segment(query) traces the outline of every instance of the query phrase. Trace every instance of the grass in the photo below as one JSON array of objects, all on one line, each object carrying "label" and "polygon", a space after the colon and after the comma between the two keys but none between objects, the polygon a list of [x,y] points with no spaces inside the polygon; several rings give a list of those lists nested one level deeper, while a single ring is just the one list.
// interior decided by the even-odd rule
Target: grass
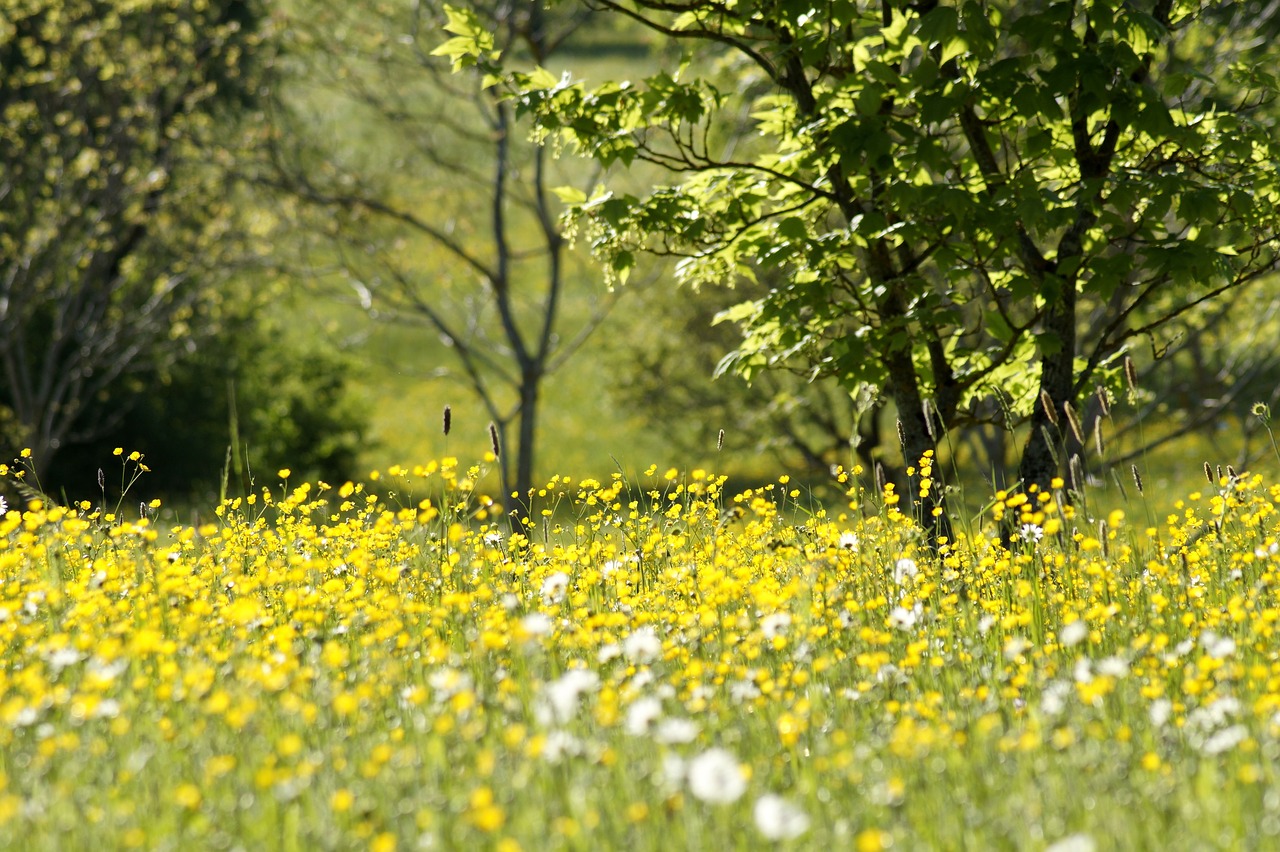
[{"label": "grass", "polygon": [[[0,843],[5,848],[551,848],[928,848],[1181,849],[1270,847],[1280,832],[1280,649],[1275,632],[1280,616],[1280,488],[1253,476],[1222,480],[1184,499],[1157,524],[1077,511],[1063,492],[1000,494],[937,554],[928,549],[898,494],[870,494],[857,472],[842,473],[845,501],[823,510],[786,478],[734,495],[715,474],[656,469],[594,481],[552,477],[516,533],[475,488],[485,469],[447,459],[414,469],[388,468],[362,484],[279,483],[218,507],[210,524],[167,530],[86,504],[8,512],[0,524]],[[924,489],[933,472],[926,459],[911,487]],[[1003,523],[1019,532],[1007,548],[997,533]],[[124,456],[126,480],[142,461]]]}]

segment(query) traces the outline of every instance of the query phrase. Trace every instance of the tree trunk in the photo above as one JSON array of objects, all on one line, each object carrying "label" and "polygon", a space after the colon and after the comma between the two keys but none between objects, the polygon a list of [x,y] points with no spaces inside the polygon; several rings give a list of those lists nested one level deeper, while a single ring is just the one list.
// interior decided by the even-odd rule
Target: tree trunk
[{"label": "tree trunk", "polygon": [[[1041,489],[1048,489],[1052,479],[1060,474],[1061,457],[1056,457],[1050,436],[1056,431],[1053,421],[1068,429],[1065,403],[1073,402],[1074,380],[1076,292],[1074,281],[1065,281],[1058,298],[1052,300],[1045,317],[1044,331],[1056,338],[1059,349],[1042,355],[1040,393],[1035,402],[1031,419],[1031,428],[1023,451],[1019,469],[1019,478],[1024,488],[1034,485]],[[1046,401],[1053,407],[1052,413],[1045,409]]]},{"label": "tree trunk", "polygon": [[[940,422],[933,422],[933,435],[925,418],[924,406],[911,356],[911,351],[907,350],[891,354],[886,360],[891,384],[891,394],[897,408],[905,464],[909,466],[917,465],[926,452],[933,451],[935,472],[938,462],[936,455],[937,438],[942,427]],[[928,535],[930,544],[936,546],[943,538],[953,540],[952,526],[943,504],[940,481],[936,475],[926,497],[920,498],[917,491],[908,485],[910,493],[904,496],[910,500],[918,520]]]}]

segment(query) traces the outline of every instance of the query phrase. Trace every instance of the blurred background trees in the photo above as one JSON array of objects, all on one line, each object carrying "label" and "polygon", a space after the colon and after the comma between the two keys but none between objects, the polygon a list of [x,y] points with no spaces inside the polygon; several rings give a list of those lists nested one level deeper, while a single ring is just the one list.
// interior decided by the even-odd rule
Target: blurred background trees
[{"label": "blurred background trees", "polygon": [[[290,364],[331,375],[337,364],[279,352],[256,325],[260,307],[268,303],[268,284],[245,276],[264,267],[251,238],[251,212],[243,207],[233,179],[239,162],[255,145],[255,108],[269,68],[259,60],[267,31],[263,9],[245,0],[122,2],[38,0],[6,6],[0,18],[0,248],[0,411],[6,427],[0,442],[9,457],[26,446],[44,486],[56,494],[66,484],[57,457],[81,449],[108,446],[111,440],[145,452],[181,493],[218,481],[232,424],[211,398],[227,399],[229,379],[252,387],[261,369],[290,370]],[[310,455],[328,475],[341,474],[342,453]],[[272,400],[276,428],[306,411]],[[359,424],[326,421],[333,435],[355,436]],[[245,445],[256,442],[256,415],[242,424]],[[304,451],[304,441],[272,448],[290,455]],[[79,474],[96,491],[95,463]],[[207,444],[174,439],[184,432],[208,438]],[[281,443],[273,433],[262,446]]]},{"label": "blurred background trees", "polygon": [[[1075,141],[1009,69],[975,74],[989,139],[1011,185],[1003,201],[983,195],[979,162],[935,205],[901,188],[875,202],[899,220],[847,229],[809,204],[740,233],[715,228],[767,207],[768,183],[706,182],[697,211],[651,207],[658,229],[702,228],[695,242],[731,238],[738,258],[709,254],[645,268],[654,285],[605,286],[639,260],[638,248],[590,225],[644,215],[646,199],[679,199],[680,160],[644,163],[631,127],[602,139],[609,168],[530,143],[531,123],[484,81],[482,68],[451,75],[443,3],[246,0],[110,2],[32,0],[0,10],[0,458],[31,445],[49,492],[94,493],[97,471],[117,445],[146,452],[155,491],[209,495],[226,475],[239,491],[272,479],[278,466],[336,481],[373,466],[485,451],[490,420],[501,430],[503,490],[526,490],[554,471],[598,475],[653,463],[710,466],[754,480],[803,467],[815,482],[854,460],[899,476],[905,462],[896,421],[939,410],[947,465],[1002,487],[1015,481],[1053,342],[1042,284],[1011,300],[1019,262],[1002,239],[1026,222],[1044,246],[1060,239],[1083,183],[1067,177],[1053,200],[1017,176],[1070,166]],[[1110,293],[1085,283],[1074,318],[1080,358],[1105,374],[1070,389],[1084,438],[1048,429],[1089,480],[1110,487],[1115,470],[1136,462],[1175,477],[1164,453],[1245,465],[1263,445],[1249,410],[1280,387],[1275,281],[1194,305],[1226,267],[1265,269],[1275,235],[1240,227],[1216,266],[1208,231],[1177,230],[1207,209],[1238,210],[1223,159],[1247,133],[1219,133],[1200,160],[1185,133],[1161,150],[1151,109],[1123,115],[1136,140],[1109,191],[1136,198],[1133,233],[1087,247],[1081,281],[1126,280]],[[572,80],[650,79],[651,89],[608,90],[559,116],[589,134],[626,98],[643,114],[643,144],[757,165],[780,152],[761,127],[791,132],[778,83],[719,39],[683,56],[677,40],[584,4],[461,2],[506,62],[558,97],[577,91]],[[1147,54],[1182,110],[1267,127],[1276,119],[1269,65],[1277,18],[1274,3],[1204,5],[1167,50],[1152,33],[1133,59],[1117,47],[1139,37],[1098,27],[1115,53],[1066,50],[1097,65],[1094,147],[1105,139],[1105,122],[1150,94],[1131,73]],[[888,12],[895,38],[919,37],[922,47],[891,74],[849,82],[823,121],[842,115],[840,157],[903,142],[907,103],[954,103],[945,75],[926,80],[927,35],[953,63],[976,51],[967,21],[920,36],[921,23],[893,4],[858,4],[860,34],[875,36]],[[879,241],[923,256],[906,319],[869,323],[858,337],[840,312],[873,290],[845,260]],[[1039,25],[1058,5],[1019,4],[1025,52],[1003,47],[1000,61],[1055,54],[1063,34]],[[910,137],[922,148],[899,162],[968,162],[964,127]],[[899,400],[883,354],[906,333],[921,406]],[[815,39],[804,56],[829,75],[849,41]],[[1164,251],[1172,285],[1119,268]],[[679,136],[692,93],[711,98],[694,136]],[[932,371],[940,363],[968,388],[953,408]],[[1207,194],[1178,196],[1162,182],[1196,170]],[[955,205],[963,193],[1003,225],[987,231]],[[823,163],[795,154],[783,164],[820,175]],[[953,280],[982,268],[990,280],[966,291]],[[813,270],[832,270],[844,303],[825,290]],[[752,8],[779,21],[796,9],[778,2]],[[1001,84],[1028,103],[994,110]],[[559,218],[565,202],[589,209],[576,226]],[[454,436],[439,434],[443,405],[454,406]],[[1122,355],[1133,361],[1137,389],[1121,380]],[[586,257],[585,248],[608,248],[605,269]],[[701,289],[673,289],[679,276],[705,280]],[[1139,156],[1166,150],[1164,172]],[[1098,336],[1123,315],[1125,336]],[[600,182],[617,190],[612,200],[591,196]],[[1170,214],[1151,212],[1166,189]]]}]

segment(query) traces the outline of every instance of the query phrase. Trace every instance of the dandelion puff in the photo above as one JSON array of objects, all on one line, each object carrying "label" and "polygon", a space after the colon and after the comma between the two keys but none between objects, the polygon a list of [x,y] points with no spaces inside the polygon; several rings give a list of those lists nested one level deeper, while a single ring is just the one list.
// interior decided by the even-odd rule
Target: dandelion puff
[{"label": "dandelion puff", "polygon": [[914,579],[918,573],[918,565],[915,560],[907,557],[902,557],[895,562],[893,574],[896,585],[902,585],[908,580]]},{"label": "dandelion puff", "polygon": [[1076,620],[1065,625],[1060,629],[1058,637],[1059,643],[1064,647],[1073,647],[1086,639],[1089,634],[1089,629],[1087,623],[1083,620]]},{"label": "dandelion puff", "polygon": [[889,622],[892,627],[904,632],[912,630],[918,622],[919,614],[915,610],[911,610],[898,606],[893,609],[889,616]]},{"label": "dandelion puff", "polygon": [[1236,649],[1236,643],[1232,638],[1219,636],[1215,631],[1204,631],[1200,637],[1200,643],[1207,655],[1214,659],[1224,659],[1234,653]]},{"label": "dandelion puff", "polygon": [[1236,724],[1218,731],[1206,738],[1200,747],[1201,752],[1207,755],[1218,755],[1233,749],[1248,738],[1248,730],[1244,725]]},{"label": "dandelion puff", "polygon": [[1160,698],[1153,701],[1148,711],[1149,717],[1153,726],[1159,728],[1164,726],[1172,715],[1173,707],[1171,700],[1164,698]]},{"label": "dandelion puff", "polygon": [[771,640],[779,636],[785,636],[792,622],[792,616],[787,613],[772,613],[760,620],[761,630],[765,638]]},{"label": "dandelion puff", "polygon": [[569,576],[564,572],[555,572],[546,578],[541,587],[540,591],[544,604],[555,605],[562,603],[566,597],[569,584]]},{"label": "dandelion puff", "polygon": [[758,829],[768,840],[789,840],[797,838],[806,833],[810,827],[809,817],[796,806],[777,795],[771,793],[760,797],[755,803],[753,809],[753,818]]},{"label": "dandelion puff", "polygon": [[540,707],[543,723],[564,723],[573,718],[579,707],[582,696],[597,689],[600,683],[599,676],[593,672],[583,669],[572,669],[544,687],[544,704]]},{"label": "dandelion puff", "polygon": [[652,736],[655,741],[662,744],[686,744],[692,742],[696,739],[699,729],[697,725],[689,719],[679,718],[667,718],[659,721],[654,728]]},{"label": "dandelion puff", "polygon": [[654,724],[662,716],[662,704],[658,698],[651,696],[645,696],[634,701],[628,708],[625,724],[626,731],[633,736],[640,736],[648,734]]},{"label": "dandelion puff", "polygon": [[628,660],[635,663],[646,663],[651,662],[661,656],[663,650],[661,640],[652,626],[646,626],[635,630],[624,639],[622,645],[623,653]]},{"label": "dandelion puff", "polygon": [[543,613],[530,613],[520,620],[520,630],[527,638],[535,638],[548,635],[553,631],[554,625],[551,618]]},{"label": "dandelion puff", "polygon": [[694,797],[709,804],[729,804],[735,802],[747,791],[747,780],[742,766],[732,754],[723,748],[715,747],[704,752],[691,760],[688,766],[687,778],[690,791]]},{"label": "dandelion puff", "polygon": [[1088,834],[1078,833],[1063,838],[1046,847],[1045,852],[1094,852],[1097,843]]}]

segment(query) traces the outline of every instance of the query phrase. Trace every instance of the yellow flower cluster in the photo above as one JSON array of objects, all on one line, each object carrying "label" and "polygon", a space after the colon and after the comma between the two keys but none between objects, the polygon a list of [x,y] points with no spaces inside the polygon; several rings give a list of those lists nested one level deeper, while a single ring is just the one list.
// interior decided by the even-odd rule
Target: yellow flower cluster
[{"label": "yellow flower cluster", "polygon": [[[998,494],[985,516],[935,550],[888,495],[862,492],[857,471],[838,472],[851,507],[837,514],[805,503],[788,479],[729,496],[722,476],[650,469],[636,481],[551,479],[513,519],[475,491],[483,472],[448,460],[371,476],[371,485],[308,483],[226,501],[209,524],[165,530],[84,505],[10,510],[0,521],[0,847],[38,848],[192,846],[406,847],[749,846],[788,838],[849,848],[1039,846],[1073,839],[1117,846],[1264,845],[1280,831],[1280,694],[1278,489],[1255,477],[1223,479],[1212,495],[1191,495],[1162,526],[1135,530],[1119,511],[1094,519],[1061,488]],[[1132,821],[1138,808],[1159,808],[1161,821]]]}]

